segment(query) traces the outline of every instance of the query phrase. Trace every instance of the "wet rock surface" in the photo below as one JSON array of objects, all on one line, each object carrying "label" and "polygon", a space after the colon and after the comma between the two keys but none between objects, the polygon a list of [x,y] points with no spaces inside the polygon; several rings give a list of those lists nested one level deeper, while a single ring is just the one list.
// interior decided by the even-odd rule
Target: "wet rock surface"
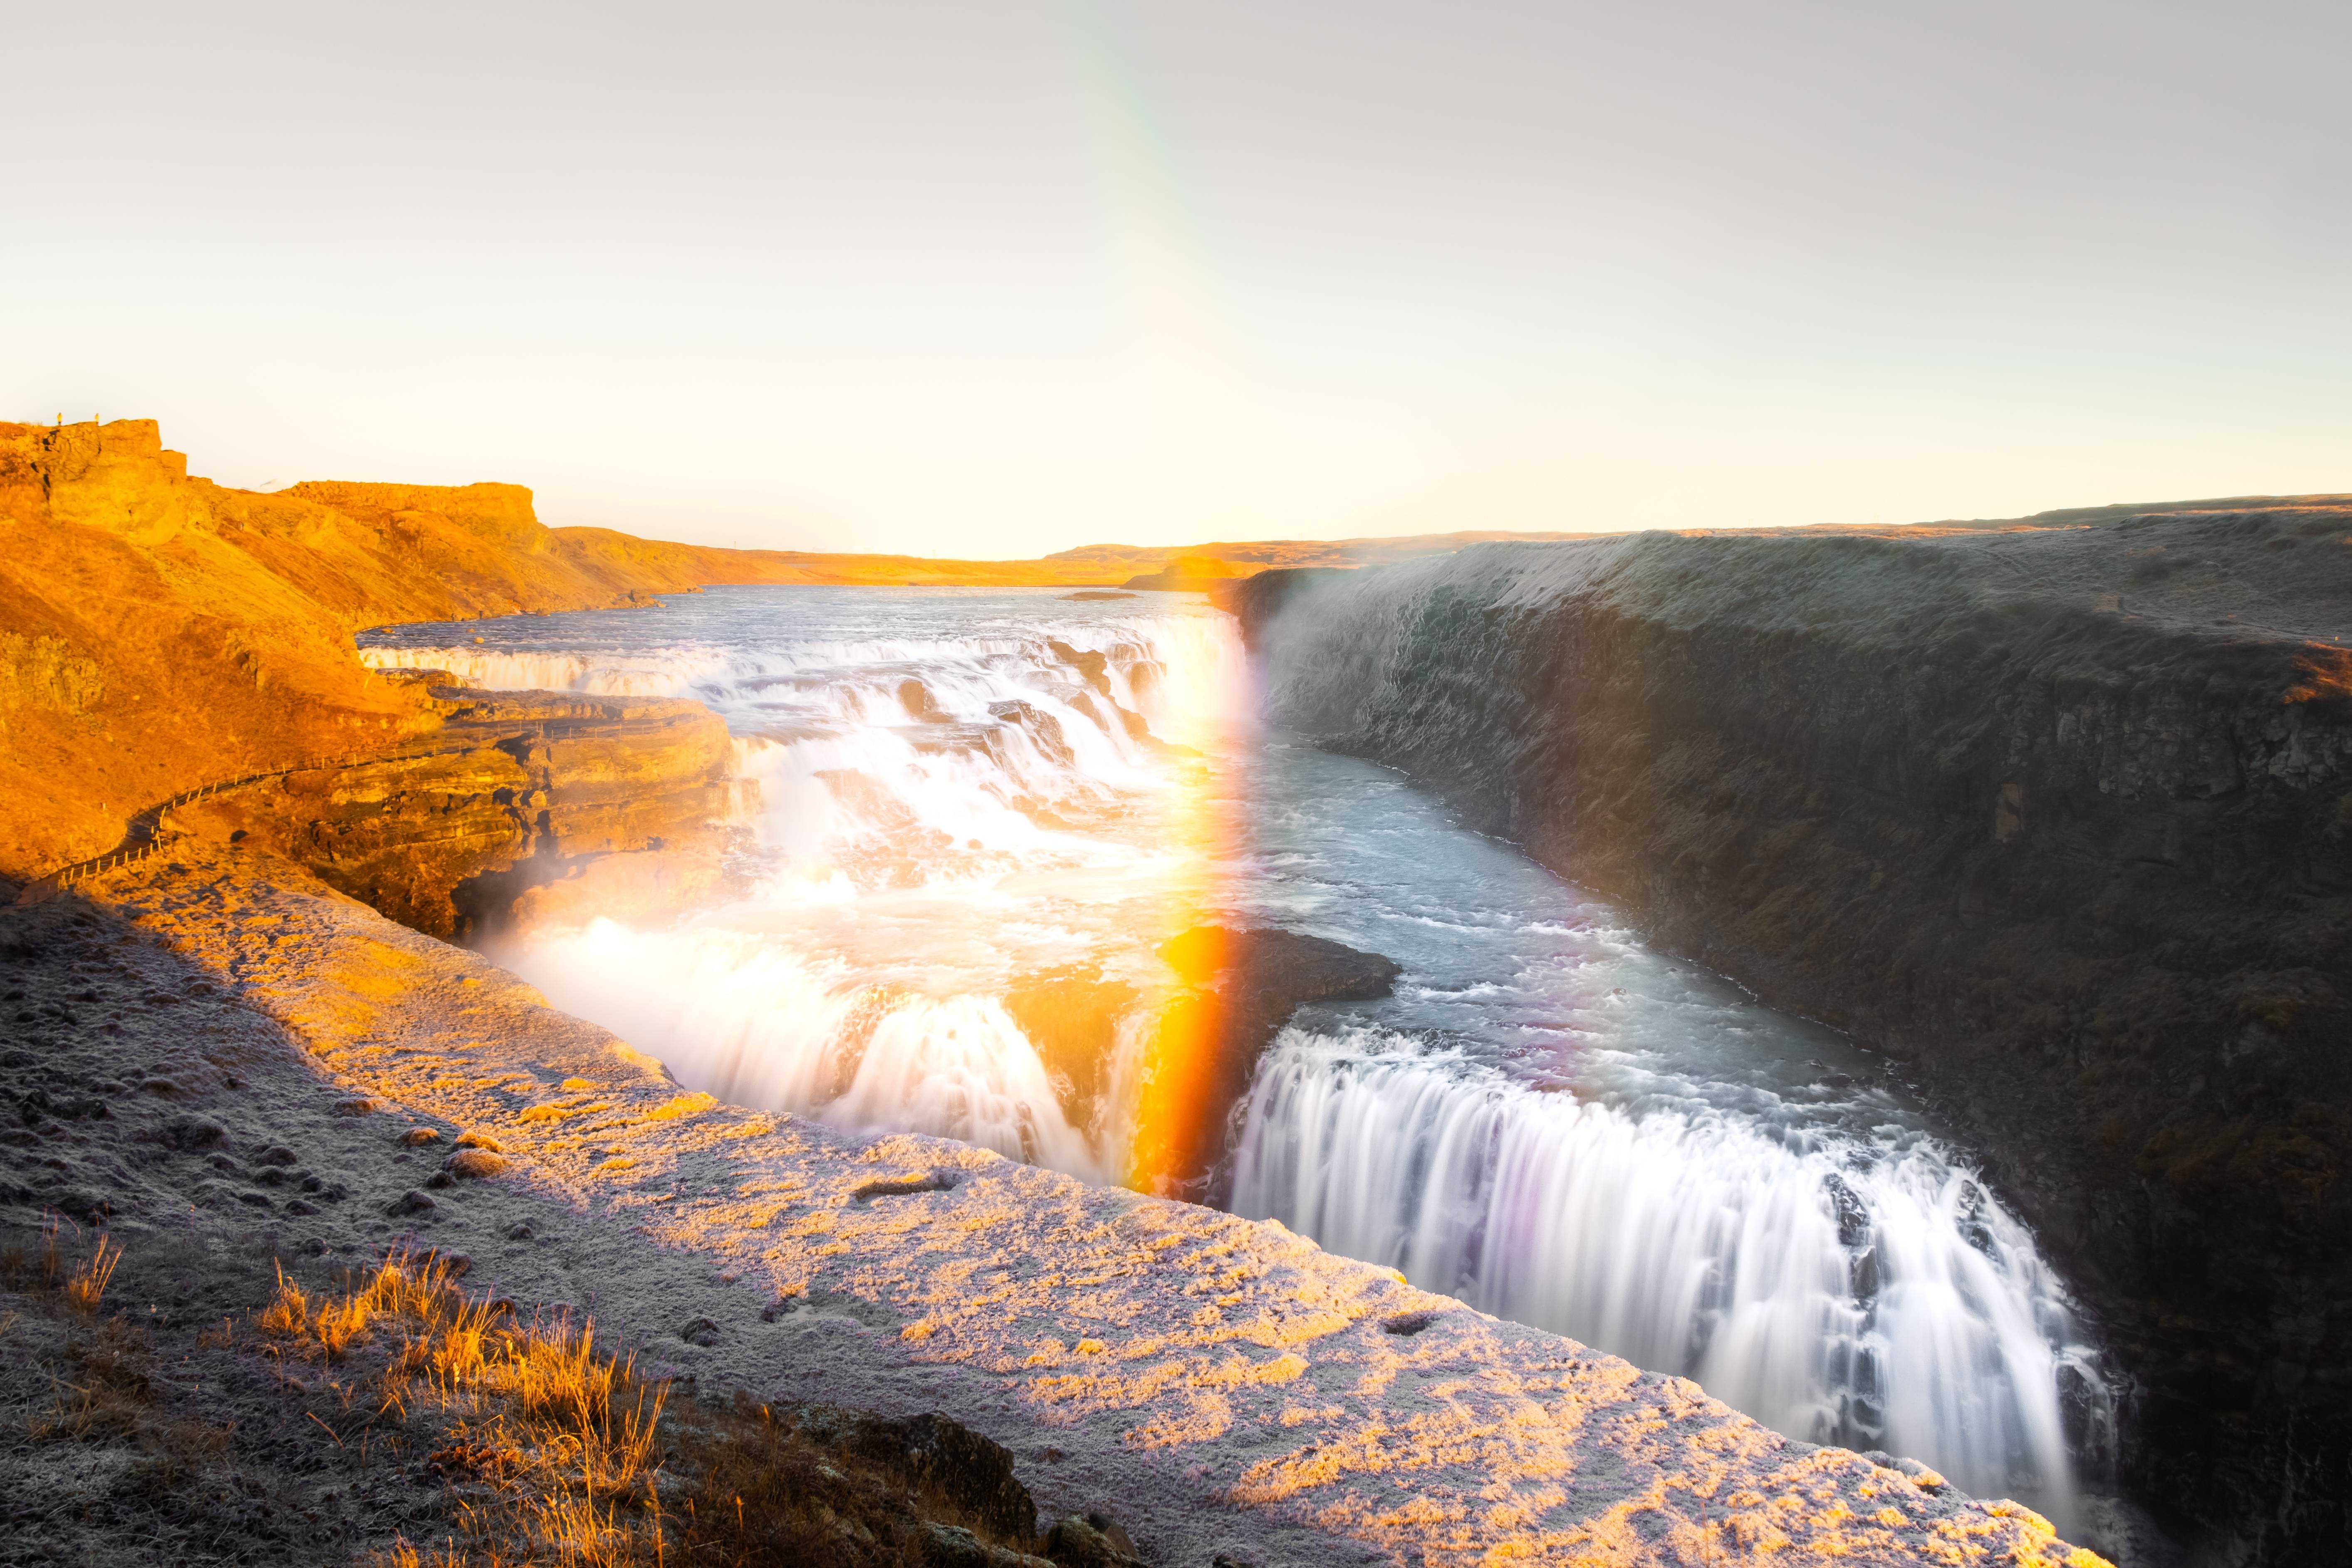
[{"label": "wet rock surface", "polygon": [[[1182,988],[1160,1001],[1158,1057],[1164,1055],[1172,1092],[1155,1097],[1166,1126],[1150,1167],[1171,1194],[1221,1204],[1235,1110],[1249,1089],[1260,1057],[1297,1009],[1312,1003],[1384,996],[1402,969],[1391,960],[1332,941],[1274,928],[1200,927],[1180,934],[1160,950]],[[1053,1074],[1073,1124],[1085,1125],[1098,1114],[1108,1067],[1118,1056],[1118,1028],[1141,996],[1137,988],[1084,965],[1024,976],[1006,990],[1004,1003]]]},{"label": "wet rock surface", "polygon": [[1561,545],[1481,545],[1445,559],[1359,573],[1272,573],[1220,591],[1265,664],[1279,718],[1338,748],[1395,765],[1567,877],[1622,903],[1657,941],[1898,1058],[1973,1141],[2086,1301],[2128,1373],[2123,1479],[2171,1529],[2231,1561],[2346,1561],[2352,1522],[2352,513],[2335,497],[2319,503],[2051,515],[2032,528],[1628,537]]},{"label": "wet rock surface", "polygon": [[1319,1002],[1385,997],[1402,969],[1394,961],[1327,939],[1269,927],[1232,929],[1212,926],[1187,931],[1162,946],[1161,955],[1192,989],[1169,1002],[1160,1026],[1163,1046],[1177,1058],[1168,1065],[1179,1080],[1168,1109],[1167,1150],[1151,1160],[1171,1194],[1222,1206],[1226,1198],[1234,1112],[1247,1093],[1261,1056],[1299,1007]]}]

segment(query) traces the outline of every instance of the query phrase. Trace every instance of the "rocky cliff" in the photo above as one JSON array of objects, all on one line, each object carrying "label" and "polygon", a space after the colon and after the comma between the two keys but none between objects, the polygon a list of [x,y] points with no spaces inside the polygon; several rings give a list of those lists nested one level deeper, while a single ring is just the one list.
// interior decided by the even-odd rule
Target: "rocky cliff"
[{"label": "rocky cliff", "polygon": [[0,424],[0,785],[10,804],[0,815],[0,875],[21,879],[112,846],[133,812],[188,787],[299,761],[404,746],[436,730],[444,716],[420,688],[374,676],[354,658],[351,633],[380,623],[652,602],[651,594],[693,586],[693,573],[613,563],[601,540],[574,541],[535,521],[529,491],[515,486],[308,485],[265,496],[188,478],[184,458],[164,449],[153,422],[133,420],[47,428]]},{"label": "rocky cliff", "polygon": [[1496,545],[1362,573],[1269,574],[1221,591],[1264,660],[1277,716],[1336,746],[1399,766],[1566,876],[1623,902],[1659,941],[1897,1058],[1964,1128],[2076,1283],[2130,1374],[2126,1482],[2161,1517],[2223,1561],[2346,1561],[2352,1445],[2352,506],[2325,499],[2053,516],[2017,527],[1628,537],[1559,545]]},{"label": "rocky cliff", "polygon": [[731,743],[722,720],[696,702],[540,692],[484,693],[444,687],[431,694],[447,716],[426,744],[346,765],[294,771],[173,810],[159,826],[271,851],[303,866],[330,885],[415,929],[446,939],[478,942],[510,925],[571,904],[614,915],[683,906],[719,883],[730,789]]}]

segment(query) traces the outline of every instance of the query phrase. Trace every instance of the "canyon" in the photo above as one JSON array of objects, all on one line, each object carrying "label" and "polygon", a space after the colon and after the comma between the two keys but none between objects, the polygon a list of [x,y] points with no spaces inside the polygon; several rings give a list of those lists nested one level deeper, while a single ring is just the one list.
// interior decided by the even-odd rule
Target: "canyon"
[{"label": "canyon", "polygon": [[[1028,563],[717,551],[540,524],[528,489],[312,482],[265,496],[192,479],[149,421],[0,428],[1,873],[136,936],[285,1034],[275,1093],[306,1075],[456,1129],[495,1129],[519,1190],[588,1220],[598,1264],[635,1281],[621,1321],[685,1367],[699,1363],[649,1315],[699,1257],[808,1304],[899,1415],[940,1407],[1033,1457],[1053,1431],[1087,1429],[1087,1484],[1132,1489],[1154,1540],[1320,1556],[1324,1542],[1465,1563],[1517,1542],[1653,1562],[1725,1541],[1831,1554],[2082,1561],[2023,1510],[1971,1503],[1886,1461],[1786,1441],[1674,1379],[1489,1318],[1249,1221],[1093,1187],[936,1139],[865,1138],[681,1092],[663,1068],[465,952],[520,921],[666,914],[725,892],[747,795],[726,722],[694,700],[470,688],[440,670],[362,666],[352,636],[377,625],[628,606],[722,584],[908,583],[1203,587],[1242,621],[1277,719],[1326,746],[1396,767],[1486,832],[1625,908],[1656,942],[1893,1058],[1964,1134],[2067,1274],[2124,1370],[2125,1484],[2210,1562],[2338,1560],[2352,1479],[2344,1040],[2352,1037],[2352,681],[2346,497],[2057,514],[1998,525],[1794,532],[1086,549]],[[1175,1193],[1209,1197],[1265,1043],[1301,1001],[1384,994],[1393,963],[1283,930],[1202,928],[1165,944],[1210,1048],[1164,1163]],[[1096,1094],[1113,1018],[1133,992],[1087,968],[1032,976],[1003,998],[1077,1102]],[[1071,1267],[1044,1276],[971,1238],[993,1226]],[[1355,1392],[1304,1405],[1284,1390],[1326,1362]],[[1238,1328],[1183,1329],[1213,1281]],[[705,1369],[743,1383],[763,1375],[746,1344]],[[1019,1322],[974,1308],[973,1289],[1019,1306]],[[717,1322],[743,1304],[697,1285]],[[336,1241],[373,1246],[389,1214]],[[791,1197],[751,1225],[751,1194]]]},{"label": "canyon", "polygon": [[152,419],[42,425],[0,422],[0,786],[13,805],[0,816],[0,875],[23,882],[117,846],[136,812],[191,788],[304,762],[399,747],[438,730],[444,717],[424,687],[376,676],[351,658],[352,634],[377,625],[625,605],[657,609],[660,597],[724,584],[1114,586],[1164,562],[1225,552],[1246,564],[1340,564],[1449,549],[1467,536],[1167,548],[1091,545],[1040,561],[969,562],[884,555],[729,550],[647,540],[605,529],[545,526],[526,487],[308,481],[266,494],[190,476],[186,455],[166,448]]},{"label": "canyon", "polygon": [[2125,1371],[2123,1481],[2210,1561],[2343,1561],[2352,1479],[2352,1192],[2343,1164],[2352,1142],[2352,506],[2327,497],[2056,514],[1995,526],[1630,537],[1538,547],[1499,544],[1361,573],[1271,572],[1218,590],[1263,661],[1274,714],[1331,747],[1395,766],[1486,831],[1627,908],[1654,939],[1891,1057],[1963,1131],[2075,1285]]}]

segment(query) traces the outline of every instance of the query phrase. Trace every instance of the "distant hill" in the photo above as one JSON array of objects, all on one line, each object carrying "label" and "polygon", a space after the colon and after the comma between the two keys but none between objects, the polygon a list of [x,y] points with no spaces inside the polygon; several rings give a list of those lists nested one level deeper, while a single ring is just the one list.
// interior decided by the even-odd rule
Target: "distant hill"
[{"label": "distant hill", "polygon": [[[1338,540],[1286,540],[1209,542],[1173,546],[1140,546],[1109,543],[1085,545],[1046,555],[1042,561],[1088,573],[1138,573],[1139,569],[1163,567],[1182,558],[1197,557],[1262,570],[1276,567],[1362,566],[1452,552],[1472,543],[1498,541],[1540,542],[1578,540],[1599,536],[1589,532],[1488,531]],[[1222,575],[1248,575],[1236,570]]]}]

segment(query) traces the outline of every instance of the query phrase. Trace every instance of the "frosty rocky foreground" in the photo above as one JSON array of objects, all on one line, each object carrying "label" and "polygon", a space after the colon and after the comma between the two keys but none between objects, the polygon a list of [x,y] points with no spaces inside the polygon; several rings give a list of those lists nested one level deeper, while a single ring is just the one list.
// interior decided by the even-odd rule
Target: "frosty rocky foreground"
[{"label": "frosty rocky foreground", "polygon": [[1389,1271],[1328,1255],[1276,1226],[1086,1184],[958,1143],[910,1136],[860,1140],[787,1116],[738,1110],[677,1089],[657,1065],[604,1031],[552,1011],[529,988],[479,958],[400,927],[264,856],[192,842],[90,883],[84,895],[161,939],[308,1053],[246,1066],[249,1078],[327,1079],[429,1124],[493,1135],[513,1162],[507,1177],[401,1198],[399,1219],[346,1210],[316,1223],[346,1247],[380,1244],[412,1225],[425,1242],[467,1247],[481,1270],[528,1295],[563,1289],[527,1247],[484,1233],[501,1188],[562,1203],[579,1215],[572,1291],[616,1338],[706,1386],[950,1415],[1007,1445],[1048,1510],[1113,1502],[1160,1561],[1565,1561],[1681,1563],[1769,1549],[1872,1563],[2094,1563],[2017,1506],[1962,1500],[1931,1477],[1783,1438],[1696,1388],[1403,1285]]}]

